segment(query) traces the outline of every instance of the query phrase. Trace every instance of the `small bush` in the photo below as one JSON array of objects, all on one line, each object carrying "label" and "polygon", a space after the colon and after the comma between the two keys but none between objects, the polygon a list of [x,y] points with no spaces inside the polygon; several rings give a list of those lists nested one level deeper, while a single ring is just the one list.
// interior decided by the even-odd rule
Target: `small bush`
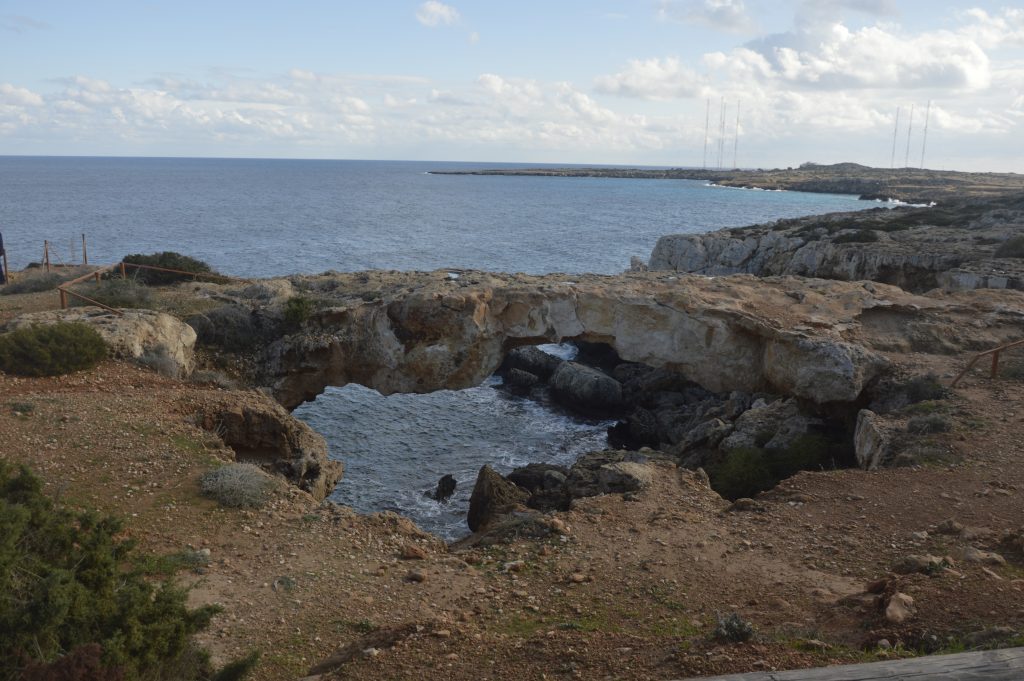
[{"label": "small bush", "polygon": [[156,349],[147,351],[137,358],[136,362],[153,370],[163,376],[171,378],[178,378],[181,371],[181,366],[177,361],[168,355],[166,349],[162,346],[158,346]]},{"label": "small bush", "polygon": [[237,382],[232,378],[221,372],[213,370],[194,371],[190,379],[192,383],[204,385],[212,385],[219,388],[230,390],[238,387]]},{"label": "small bush", "polygon": [[43,292],[55,289],[58,285],[64,281],[64,278],[55,273],[39,273],[35,274],[23,276],[15,280],[0,288],[0,295],[8,295]]},{"label": "small bush", "polygon": [[276,483],[256,465],[235,463],[223,466],[207,473],[200,480],[201,491],[203,495],[215,500],[223,506],[234,508],[260,508],[265,504]]},{"label": "small bush", "polygon": [[296,329],[302,326],[311,316],[315,308],[313,300],[303,296],[295,296],[287,300],[284,306],[284,318],[287,326],[292,329]]},{"label": "small bush", "polygon": [[6,373],[35,377],[61,375],[80,370],[91,369],[107,355],[107,346],[96,330],[84,324],[62,322],[50,325],[35,325],[18,329],[0,336],[0,369]]},{"label": "small bush", "polygon": [[708,466],[708,472],[712,488],[724,498],[732,500],[743,497],[752,497],[758,493],[772,487],[778,481],[772,473],[767,456],[763,450],[751,446],[728,451],[717,463]]},{"label": "small bush", "polygon": [[857,231],[844,233],[837,236],[833,239],[833,243],[839,244],[844,243],[860,243],[877,242],[879,239],[878,233],[871,229],[861,229]]},{"label": "small bush", "polygon": [[948,419],[940,414],[927,414],[929,415],[915,416],[909,420],[907,426],[907,432],[918,435],[947,432],[951,429],[951,425]]},{"label": "small bush", "polygon": [[[109,279],[77,290],[83,295],[109,307],[116,308],[125,308],[144,309],[149,307],[151,302],[151,294],[146,284],[130,279]],[[74,296],[69,296],[71,305],[76,307],[92,305],[92,304]]]},{"label": "small bush", "polygon": [[728,643],[736,643],[745,642],[753,638],[755,631],[752,623],[741,618],[737,613],[733,612],[726,616],[717,615],[717,625],[712,633],[712,637],[719,642]]},{"label": "small bush", "polygon": [[12,681],[19,678],[37,679],[146,680],[175,679],[189,681],[211,678],[209,655],[196,646],[192,636],[206,627],[217,608],[209,606],[193,610],[187,607],[187,592],[170,581],[155,580],[143,569],[147,561],[137,554],[131,541],[122,538],[122,526],[116,519],[86,512],[75,512],[56,506],[42,492],[42,482],[23,467],[17,469],[0,461],[0,633],[0,681]]},{"label": "small bush", "polygon": [[811,470],[818,470],[830,464],[831,447],[828,439],[820,435],[807,434],[796,438],[786,450],[768,453],[768,462],[772,474],[778,481],[789,477],[800,471]]},{"label": "small bush", "polygon": [[[124,256],[123,262],[178,270],[191,273],[203,273],[210,274],[214,273],[208,264],[195,258],[174,252],[168,251],[149,255],[136,254]],[[128,268],[132,277],[146,284],[153,285],[164,285],[192,279],[193,277],[181,274],[134,268]]]},{"label": "small bush", "polygon": [[1004,242],[995,252],[995,257],[1000,258],[1024,258],[1024,235],[1019,235],[1011,238]]},{"label": "small bush", "polygon": [[265,326],[263,320],[248,308],[238,305],[228,304],[201,314],[194,315],[185,321],[196,331],[199,344],[231,352],[248,352],[254,350],[268,339],[272,334]]},{"label": "small bush", "polygon": [[902,387],[903,391],[907,396],[908,400],[911,404],[928,400],[937,400],[944,399],[947,395],[947,390],[941,383],[939,379],[935,374],[930,373],[925,375],[915,377],[906,381]]}]

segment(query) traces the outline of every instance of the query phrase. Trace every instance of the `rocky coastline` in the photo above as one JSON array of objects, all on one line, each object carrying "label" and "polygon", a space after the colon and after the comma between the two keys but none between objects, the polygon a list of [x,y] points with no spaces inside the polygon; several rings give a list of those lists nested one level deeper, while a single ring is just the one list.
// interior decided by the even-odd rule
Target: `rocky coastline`
[{"label": "rocky coastline", "polygon": [[856,195],[865,200],[878,201],[899,201],[912,204],[945,203],[969,197],[992,198],[1021,192],[1024,187],[1024,176],[1012,173],[973,173],[906,168],[892,169],[874,168],[853,163],[826,165],[806,163],[797,168],[744,170],[737,169],[723,170],[687,168],[652,169],[645,168],[597,167],[494,169],[463,171],[434,170],[432,174],[459,175],[500,175],[536,177],[581,177],[677,180],[698,180],[724,187],[755,189],[771,191],[794,191]]},{"label": "rocky coastline", "polygon": [[[0,378],[9,401],[0,421],[12,436],[6,457],[38,466],[51,489],[80,505],[127,513],[131,533],[156,550],[182,548],[211,557],[194,576],[197,600],[227,605],[206,643],[226,658],[259,644],[272,650],[256,678],[419,678],[428,671],[474,679],[495,660],[498,678],[525,664],[533,676],[660,678],[822,664],[1017,641],[1023,625],[1014,599],[1024,591],[1021,532],[1023,361],[1010,355],[999,378],[968,377],[965,388],[949,390],[949,379],[971,354],[1024,338],[1024,202],[990,178],[972,178],[974,198],[952,200],[958,186],[945,185],[924,196],[940,205],[833,214],[660,240],[646,265],[618,276],[513,275],[468,271],[327,273],[242,283],[184,283],[155,290],[154,310],[129,310],[119,316],[90,307],[57,312],[47,293],[0,300],[0,318],[6,330],[69,319],[95,327],[114,355],[100,370],[53,379]],[[503,475],[484,465],[475,481],[465,538],[448,546],[393,514],[361,516],[324,500],[344,472],[320,436],[288,412],[330,386],[356,382],[388,394],[475,386],[496,372],[519,395],[543,389],[567,409],[614,419],[607,449],[584,455],[571,466],[532,464]],[[197,482],[213,463],[254,463],[279,484],[265,509],[224,509],[199,495]],[[722,637],[723,611],[765,634],[737,641]],[[544,354],[535,345],[574,342],[580,353],[571,361]]]}]

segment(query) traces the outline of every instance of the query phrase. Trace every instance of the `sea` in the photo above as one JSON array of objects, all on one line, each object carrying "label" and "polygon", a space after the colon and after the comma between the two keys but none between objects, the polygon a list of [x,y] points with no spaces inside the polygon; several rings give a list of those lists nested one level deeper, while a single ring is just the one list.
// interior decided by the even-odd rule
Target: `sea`
[{"label": "sea", "polygon": [[[852,196],[722,188],[699,181],[570,177],[435,175],[431,171],[542,166],[527,164],[383,161],[0,156],[0,225],[10,266],[16,269],[41,260],[46,239],[52,262],[79,263],[85,234],[90,264],[114,263],[126,254],[177,251],[202,259],[221,272],[246,278],[329,271],[473,269],[531,273],[618,273],[628,268],[631,255],[647,258],[660,235],[705,231],[793,217],[874,207]],[[578,417],[559,408],[541,390],[529,396],[513,395],[494,377],[468,390],[385,396],[358,385],[333,387],[294,413],[326,437],[332,456],[345,462],[345,476],[331,498],[361,512],[398,511],[448,540],[466,534],[465,515],[476,472],[486,463],[503,473],[532,461],[570,464],[580,454],[605,447],[608,422]],[[454,475],[458,483],[453,499],[441,504],[426,496],[445,473]],[[550,352],[571,358],[572,346],[546,346]]]}]

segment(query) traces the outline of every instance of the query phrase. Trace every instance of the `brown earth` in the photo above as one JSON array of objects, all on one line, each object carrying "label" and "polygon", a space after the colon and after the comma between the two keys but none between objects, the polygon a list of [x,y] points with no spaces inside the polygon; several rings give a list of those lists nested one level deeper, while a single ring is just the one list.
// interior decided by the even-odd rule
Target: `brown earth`
[{"label": "brown earth", "polygon": [[[925,466],[869,472],[850,470],[799,474],[757,499],[751,510],[735,511],[692,474],[662,463],[652,487],[631,500],[613,494],[577,502],[573,510],[558,515],[560,535],[456,552],[393,514],[361,516],[282,484],[267,508],[254,511],[224,510],[198,494],[198,476],[233,455],[217,437],[191,424],[189,418],[207,399],[267,400],[257,391],[228,391],[172,380],[127,363],[107,362],[94,370],[59,378],[25,379],[0,375],[0,459],[29,464],[64,503],[117,514],[145,550],[163,553],[209,548],[211,563],[182,576],[195,585],[192,601],[225,605],[203,640],[222,661],[258,648],[264,654],[255,679],[295,679],[345,645],[351,658],[338,667],[337,679],[418,679],[430,674],[447,679],[563,678],[666,679],[734,671],[807,667],[962,646],[965,635],[998,625],[1024,631],[1024,562],[1006,552],[1007,564],[984,566],[961,559],[965,546],[1001,551],[997,538],[1004,530],[1019,529],[1024,505],[1024,391],[1022,359],[1004,358],[1004,376],[994,380],[976,371],[948,399],[932,406],[952,424],[951,432],[921,437],[935,461]],[[902,624],[888,624],[864,588],[883,577],[885,593],[900,592],[913,596],[916,613]],[[712,640],[716,616],[734,612],[755,625],[753,641],[736,645]],[[893,561],[912,553],[952,557],[951,569],[896,577],[889,571]],[[908,372],[936,371],[948,378],[965,359],[917,354],[889,355]],[[12,310],[52,306],[56,295],[0,297],[0,320]],[[937,525],[950,517],[968,528],[962,536],[937,534]],[[878,649],[882,637],[897,649]]]}]

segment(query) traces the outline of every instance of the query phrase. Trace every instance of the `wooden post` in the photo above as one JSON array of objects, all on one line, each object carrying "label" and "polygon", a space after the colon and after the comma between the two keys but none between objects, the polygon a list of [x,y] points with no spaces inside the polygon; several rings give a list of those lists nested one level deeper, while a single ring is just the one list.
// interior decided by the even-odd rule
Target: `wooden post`
[{"label": "wooden post", "polygon": [[991,378],[996,378],[998,373],[999,361],[999,356],[1000,352],[998,350],[993,353],[992,359],[991,372]]},{"label": "wooden post", "polygon": [[8,285],[11,281],[11,273],[9,268],[7,259],[6,250],[4,250],[3,255],[3,271],[5,275]]},{"label": "wooden post", "polygon": [[101,276],[99,271],[97,270],[94,274],[95,280],[97,284],[101,282]]},{"label": "wooden post", "polygon": [[61,309],[67,309],[68,305],[67,293],[63,288],[59,288],[60,299],[61,305]]},{"label": "wooden post", "polygon": [[86,236],[83,232],[82,237],[82,257],[83,265],[88,265],[86,237]]},{"label": "wooden post", "polygon": [[50,271],[49,249],[48,240],[44,240],[44,261],[45,271],[48,272]]},{"label": "wooden post", "polygon": [[126,279],[126,267],[124,261],[120,261],[120,272],[123,279]]}]

